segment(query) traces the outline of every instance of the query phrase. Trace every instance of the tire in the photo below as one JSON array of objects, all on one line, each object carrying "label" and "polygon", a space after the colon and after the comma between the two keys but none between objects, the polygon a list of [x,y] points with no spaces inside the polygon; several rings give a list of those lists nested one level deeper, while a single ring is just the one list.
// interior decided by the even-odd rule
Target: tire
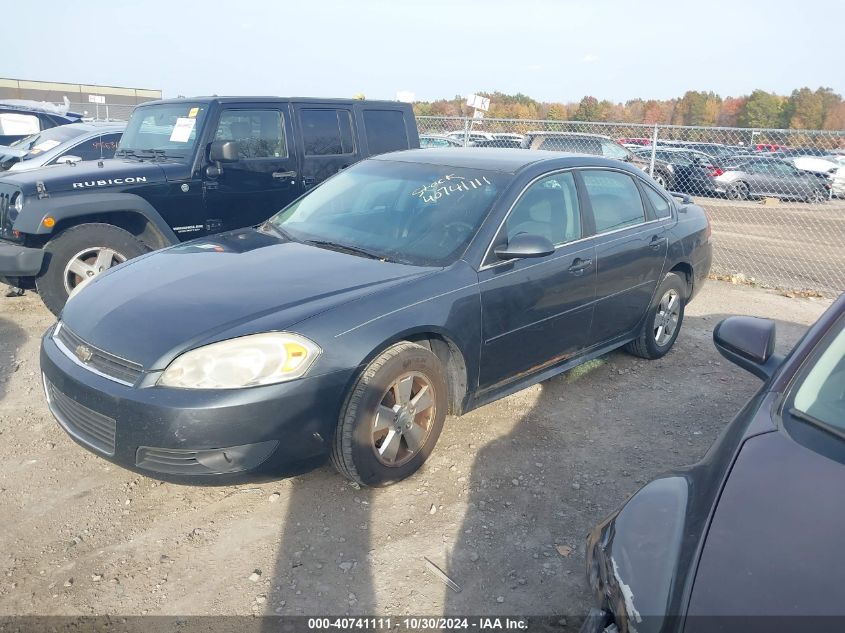
[{"label": "tire", "polygon": [[[41,271],[36,280],[36,288],[43,302],[52,313],[58,316],[72,292],[77,291],[101,272],[117,264],[140,255],[148,251],[145,245],[130,233],[113,225],[98,223],[75,225],[61,232],[44,246],[45,260]],[[77,270],[86,272],[85,279],[69,269],[73,261],[77,261]],[[109,259],[99,261],[98,254]]]},{"label": "tire", "polygon": [[750,195],[750,190],[748,184],[742,181],[738,181],[733,183],[727,187],[726,194],[729,199],[734,200],[747,200]]},{"label": "tire", "polygon": [[821,204],[827,201],[828,199],[827,193],[820,189],[814,189],[805,199],[805,203],[816,204]]},{"label": "tire", "polygon": [[[331,453],[331,460],[335,468],[345,477],[364,486],[381,487],[402,480],[417,471],[426,460],[435,446],[441,432],[447,411],[447,386],[442,366],[436,355],[426,348],[410,342],[400,342],[390,347],[369,363],[348,394],[340,413]],[[422,407],[430,401],[431,406],[414,411],[395,401],[399,383],[408,387],[406,393]],[[423,391],[432,394],[430,398],[417,398]],[[397,446],[392,464],[390,458],[394,445]],[[412,428],[416,430],[404,436],[404,432]],[[379,410],[387,415],[379,418]],[[400,403],[409,400],[400,396]]]},{"label": "tire", "polygon": [[652,179],[654,182],[667,191],[669,191],[672,185],[671,180],[666,174],[661,171],[655,170]]},{"label": "tire", "polygon": [[[682,326],[688,289],[686,282],[678,275],[674,273],[668,273],[664,278],[655,294],[655,303],[650,308],[645,319],[639,336],[624,347],[626,351],[633,355],[650,360],[657,359],[665,355],[672,347]],[[659,329],[661,320],[666,319],[667,311],[669,315],[667,323],[673,323],[671,331],[667,333],[665,324],[663,330]],[[678,303],[674,309],[666,310],[668,302],[673,295]]]}]

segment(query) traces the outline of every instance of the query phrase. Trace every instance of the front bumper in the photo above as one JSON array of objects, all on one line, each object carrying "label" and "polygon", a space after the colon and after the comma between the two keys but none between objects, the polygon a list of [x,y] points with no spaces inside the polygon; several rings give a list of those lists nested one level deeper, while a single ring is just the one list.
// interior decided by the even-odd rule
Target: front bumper
[{"label": "front bumper", "polygon": [[33,248],[29,248],[16,244],[0,241],[0,277],[29,277],[37,275],[40,271],[43,263],[44,253],[43,249]]},{"label": "front bumper", "polygon": [[300,472],[324,460],[330,446],[343,396],[353,372],[349,370],[274,385],[234,390],[189,390],[124,385],[87,369],[67,356],[52,340],[52,327],[42,339],[41,368],[51,411],[64,429],[76,442],[102,457],[127,469],[160,479],[179,483],[217,485],[276,478]]}]

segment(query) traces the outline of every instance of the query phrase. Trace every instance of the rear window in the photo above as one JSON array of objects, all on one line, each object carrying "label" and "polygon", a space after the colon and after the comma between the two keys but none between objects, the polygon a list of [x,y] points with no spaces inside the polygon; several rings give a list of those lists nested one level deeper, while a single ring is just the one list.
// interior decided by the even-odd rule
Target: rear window
[{"label": "rear window", "polygon": [[404,114],[400,111],[394,110],[365,110],[363,115],[368,147],[371,155],[380,154],[409,148],[409,143]]},{"label": "rear window", "polygon": [[338,155],[355,153],[352,131],[351,117],[349,111],[345,110],[325,109],[303,109],[300,113],[304,147],[306,155]]},{"label": "rear window", "polygon": [[602,150],[601,145],[598,139],[578,137],[557,137],[551,136],[543,139],[538,148],[542,150],[569,152],[596,155],[602,155]]}]

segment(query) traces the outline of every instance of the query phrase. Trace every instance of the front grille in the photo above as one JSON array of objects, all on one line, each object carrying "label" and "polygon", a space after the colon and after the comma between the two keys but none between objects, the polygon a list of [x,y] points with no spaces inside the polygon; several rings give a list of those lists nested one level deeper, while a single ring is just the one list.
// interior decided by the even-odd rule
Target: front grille
[{"label": "front grille", "polygon": [[13,223],[12,215],[13,215],[11,206],[16,194],[22,195],[17,187],[4,183],[0,183],[0,235],[11,236],[11,231]]},{"label": "front grille", "polygon": [[[64,325],[60,323],[52,336],[67,356],[82,366],[103,376],[128,385],[134,385],[143,373],[143,367],[136,363],[124,359],[94,347],[88,344]],[[87,353],[81,355],[77,352],[83,350]]]},{"label": "front grille", "polygon": [[82,405],[60,391],[45,378],[44,382],[49,406],[53,414],[66,431],[78,440],[108,455],[113,455],[115,450],[116,423],[114,419],[94,411]]}]

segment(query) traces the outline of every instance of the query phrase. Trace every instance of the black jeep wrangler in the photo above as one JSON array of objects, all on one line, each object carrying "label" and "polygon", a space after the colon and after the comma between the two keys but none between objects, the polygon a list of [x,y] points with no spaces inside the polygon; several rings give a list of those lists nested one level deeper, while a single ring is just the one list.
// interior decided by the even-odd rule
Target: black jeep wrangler
[{"label": "black jeep wrangler", "polygon": [[0,176],[0,280],[19,288],[36,288],[46,306],[57,315],[69,296],[102,271],[145,252],[209,234],[258,224],[305,192],[338,171],[366,157],[390,151],[419,147],[418,132],[410,104],[395,102],[274,98],[217,97],[155,101],[138,106],[131,116],[114,159],[49,167],[24,173]]}]

